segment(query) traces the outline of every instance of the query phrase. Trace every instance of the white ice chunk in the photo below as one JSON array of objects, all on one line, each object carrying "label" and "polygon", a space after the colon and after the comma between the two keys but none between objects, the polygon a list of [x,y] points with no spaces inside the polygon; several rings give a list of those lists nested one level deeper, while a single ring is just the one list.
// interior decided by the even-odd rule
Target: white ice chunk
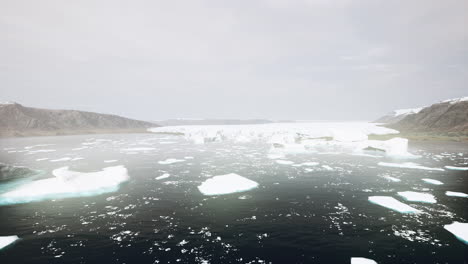
[{"label": "white ice chunk", "polygon": [[155,178],[157,180],[165,179],[166,178],[170,177],[170,174],[168,173],[164,173],[164,174]]},{"label": "white ice chunk", "polygon": [[215,176],[203,182],[198,188],[201,193],[205,195],[219,195],[233,193],[242,192],[250,190],[258,187],[258,183],[239,175],[234,173],[230,173],[230,174]]},{"label": "white ice chunk", "polygon": [[15,235],[11,236],[0,236],[0,250],[11,244],[17,240],[19,239],[19,237]]},{"label": "white ice chunk", "polygon": [[379,162],[378,165],[381,166],[389,167],[404,168],[414,169],[429,170],[444,171],[444,169],[440,168],[434,168],[422,166],[418,164],[410,162],[400,163],[393,163],[383,162]]},{"label": "white ice chunk", "polygon": [[352,257],[351,260],[351,264],[377,264],[377,262],[371,259],[360,257]]},{"label": "white ice chunk", "polygon": [[367,199],[372,203],[377,204],[379,205],[401,213],[417,213],[421,212],[419,210],[412,207],[399,201],[392,197],[388,196],[371,196]]},{"label": "white ice chunk", "polygon": [[426,193],[416,192],[410,191],[406,191],[404,192],[398,192],[398,195],[402,196],[405,200],[409,201],[418,202],[431,203],[435,203],[437,202],[435,198],[432,194]]},{"label": "white ice chunk", "polygon": [[104,163],[113,163],[119,161],[117,160],[104,160]]},{"label": "white ice chunk", "polygon": [[466,244],[468,244],[468,223],[461,223],[456,221],[451,224],[445,225],[444,224],[444,229],[445,229],[450,232],[454,235],[460,240]]},{"label": "white ice chunk", "polygon": [[304,162],[302,163],[292,165],[296,167],[307,166],[316,166],[320,164],[317,162]]},{"label": "white ice chunk", "polygon": [[283,165],[291,165],[295,163],[293,161],[285,160],[276,160],[276,163]]},{"label": "white ice chunk", "polygon": [[408,153],[408,139],[402,138],[392,138],[394,139],[386,140],[387,141],[371,140],[367,141],[367,146],[370,147],[384,151],[385,151],[385,155],[389,156],[400,157],[416,157],[412,154]]},{"label": "white ice chunk", "polygon": [[50,160],[50,162],[57,162],[68,161],[72,159],[73,158],[67,157],[63,157],[65,158],[62,158]]},{"label": "white ice chunk", "polygon": [[443,182],[437,180],[425,178],[422,179],[422,180],[427,183],[437,185],[443,185]]},{"label": "white ice chunk", "polygon": [[186,160],[176,159],[171,158],[167,159],[163,161],[158,161],[159,164],[166,165],[176,163],[185,161]]},{"label": "white ice chunk", "polygon": [[384,176],[384,178],[392,182],[400,182],[401,180],[397,178],[390,176]]},{"label": "white ice chunk", "polygon": [[467,198],[468,196],[468,194],[460,192],[445,191],[447,192],[445,194],[448,196],[458,197]]},{"label": "white ice chunk", "polygon": [[27,183],[5,193],[0,194],[0,204],[8,204],[23,203],[48,199],[65,198],[71,197],[88,196],[96,195],[111,192],[118,190],[120,184],[128,180],[129,178],[127,169],[123,166],[114,166],[105,168],[97,172],[86,173],[71,171],[66,167],[59,168],[53,171],[54,178],[39,180]]},{"label": "white ice chunk", "polygon": [[147,147],[135,147],[133,148],[127,148],[121,149],[121,151],[128,152],[132,152],[143,151],[143,152],[147,151],[151,151],[156,149],[157,148]]},{"label": "white ice chunk", "polygon": [[468,171],[468,167],[460,167],[450,166],[446,166],[444,167],[450,170],[457,170],[464,171]]}]

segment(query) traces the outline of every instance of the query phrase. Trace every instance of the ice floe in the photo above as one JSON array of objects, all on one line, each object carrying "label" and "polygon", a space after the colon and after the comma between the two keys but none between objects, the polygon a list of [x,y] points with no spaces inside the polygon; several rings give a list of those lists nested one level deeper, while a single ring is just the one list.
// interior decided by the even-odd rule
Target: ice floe
[{"label": "ice floe", "polygon": [[163,174],[162,175],[155,178],[156,180],[160,180],[165,179],[171,176],[170,175],[169,173],[165,173]]},{"label": "ice floe", "polygon": [[418,213],[421,211],[419,210],[414,208],[395,199],[395,198],[388,196],[371,196],[367,198],[370,202],[390,209],[401,213]]},{"label": "ice floe", "polygon": [[468,171],[468,167],[462,167],[450,166],[446,166],[444,167],[450,170],[457,170],[464,171]]},{"label": "ice floe", "polygon": [[104,163],[113,163],[119,161],[117,160],[104,160]]},{"label": "ice floe", "polygon": [[15,241],[19,239],[19,237],[15,235],[11,235],[13,236],[0,236],[0,250],[15,242]]},{"label": "ice floe", "polygon": [[426,193],[416,192],[410,191],[407,191],[403,192],[398,192],[398,195],[402,196],[405,200],[415,202],[431,203],[435,203],[437,202],[435,198],[432,194]]},{"label": "ice floe", "polygon": [[158,161],[159,164],[164,165],[172,164],[180,162],[184,162],[186,160],[178,159],[170,158],[162,161]]},{"label": "ice floe", "polygon": [[463,223],[455,221],[452,224],[444,225],[444,229],[445,229],[450,232],[461,241],[465,243],[466,244],[468,244],[468,223]]},{"label": "ice floe", "polygon": [[388,176],[384,176],[384,178],[392,182],[400,182],[401,180],[397,178],[390,176],[386,175]]},{"label": "ice floe", "polygon": [[276,160],[275,162],[282,165],[291,165],[295,163],[293,161],[285,160]]},{"label": "ice floe", "polygon": [[399,163],[393,163],[383,162],[379,162],[378,165],[381,166],[390,167],[401,168],[416,169],[425,170],[444,171],[444,169],[440,168],[434,168],[422,166],[416,163],[409,162]]},{"label": "ice floe", "polygon": [[445,195],[446,194],[448,196],[458,197],[467,198],[468,196],[468,194],[460,192],[446,191]]},{"label": "ice floe", "polygon": [[422,181],[423,181],[430,184],[439,185],[443,185],[443,182],[437,180],[425,178],[423,178]]},{"label": "ice floe", "polygon": [[198,188],[201,193],[205,195],[220,195],[247,191],[258,187],[258,183],[249,179],[234,173],[230,173],[230,174],[215,176],[203,182]]},{"label": "ice floe", "polygon": [[352,257],[351,260],[351,264],[377,264],[377,262],[371,259],[366,258],[362,257]]},{"label": "ice floe", "polygon": [[124,166],[107,167],[97,172],[89,172],[87,173],[72,171],[67,167],[63,167],[56,169],[52,172],[55,177],[41,180],[33,181],[22,185],[12,190],[0,194],[0,204],[8,204],[23,203],[50,199],[97,195],[104,193],[112,192],[118,190],[120,184],[128,180],[129,176],[127,170]]}]

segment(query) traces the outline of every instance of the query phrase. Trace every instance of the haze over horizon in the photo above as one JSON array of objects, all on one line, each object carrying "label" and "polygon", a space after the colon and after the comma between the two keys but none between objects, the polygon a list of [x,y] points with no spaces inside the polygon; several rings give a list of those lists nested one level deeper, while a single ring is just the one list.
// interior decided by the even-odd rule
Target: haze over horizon
[{"label": "haze over horizon", "polygon": [[0,2],[0,32],[3,38],[0,44],[0,73],[1,99],[20,103],[26,106],[57,109],[73,109],[113,114],[149,121],[173,118],[227,118],[250,119],[254,118],[320,120],[373,120],[394,109],[424,106],[446,99],[467,96],[468,70],[468,16],[468,1],[399,1],[341,0],[332,2],[321,0],[287,1],[177,1],[171,2],[139,1],[41,1],[21,0]]}]

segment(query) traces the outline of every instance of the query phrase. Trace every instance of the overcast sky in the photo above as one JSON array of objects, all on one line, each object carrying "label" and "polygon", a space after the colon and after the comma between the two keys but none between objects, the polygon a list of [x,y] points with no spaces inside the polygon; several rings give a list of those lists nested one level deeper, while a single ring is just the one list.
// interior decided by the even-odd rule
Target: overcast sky
[{"label": "overcast sky", "polygon": [[30,106],[49,108],[75,109],[117,114],[147,120],[183,117],[354,120],[371,120],[394,109],[422,106],[446,99],[468,95],[468,0],[384,0],[327,0],[201,1],[195,0],[179,1],[133,0],[129,1],[1,0],[0,5],[0,100],[11,100]]}]

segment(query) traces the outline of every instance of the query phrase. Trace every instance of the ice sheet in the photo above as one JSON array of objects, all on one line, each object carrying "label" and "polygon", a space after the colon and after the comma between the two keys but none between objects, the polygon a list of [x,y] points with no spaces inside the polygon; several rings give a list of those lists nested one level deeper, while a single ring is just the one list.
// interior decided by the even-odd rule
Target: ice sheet
[{"label": "ice sheet", "polygon": [[230,173],[230,174],[215,176],[203,182],[198,188],[201,193],[205,195],[220,195],[247,191],[258,187],[258,183],[239,175],[234,173]]}]

